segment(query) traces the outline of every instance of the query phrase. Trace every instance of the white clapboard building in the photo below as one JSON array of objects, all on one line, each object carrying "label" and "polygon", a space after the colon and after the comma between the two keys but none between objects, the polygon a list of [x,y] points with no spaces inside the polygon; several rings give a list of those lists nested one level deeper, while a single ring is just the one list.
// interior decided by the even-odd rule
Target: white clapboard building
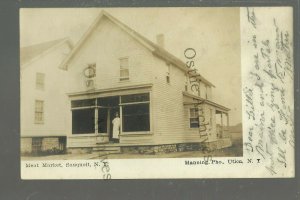
[{"label": "white clapboard building", "polygon": [[68,72],[63,69],[59,68],[62,62],[70,52],[72,48],[72,44],[67,38],[56,40],[21,48],[20,51],[20,97],[21,107],[20,111],[21,131],[21,154],[27,154],[31,153],[38,154],[45,152],[45,153],[62,152],[65,150],[67,127],[66,126],[67,114],[68,114],[66,105],[68,101],[68,97],[66,95],[66,77]]},{"label": "white clapboard building", "polygon": [[[189,70],[185,63],[169,53],[163,47],[163,34],[157,37],[158,43],[154,43],[139,34],[103,10],[87,31],[60,65],[53,67],[67,79],[67,93],[59,90],[54,94],[59,98],[67,97],[67,102],[62,109],[56,106],[46,98],[44,99],[45,112],[48,105],[59,117],[48,130],[62,130],[64,125],[62,117],[66,117],[66,132],[60,132],[67,135],[67,147],[71,152],[84,149],[91,150],[105,150],[149,152],[149,153],[179,151],[187,149],[200,149],[207,146],[215,148],[219,148],[232,145],[226,134],[229,119],[228,114],[229,109],[212,100],[212,90],[215,86],[199,74]],[[112,122],[117,112],[120,117],[120,129],[119,142],[112,139],[113,126]],[[190,78],[194,78],[199,88],[196,92],[191,90]],[[34,118],[32,111],[28,117],[28,126],[32,126]],[[26,105],[32,105],[34,101],[26,101]],[[45,84],[44,90],[50,89],[50,85]],[[50,80],[54,82],[59,78],[54,77]],[[215,119],[221,119],[218,126]],[[53,85],[55,89],[61,87]],[[45,117],[51,113],[45,113]]]},{"label": "white clapboard building", "polygon": [[[187,67],[186,63],[175,57],[164,49],[164,35],[158,35],[156,44],[139,34],[103,10],[84,35],[74,47],[68,39],[57,40],[27,47],[21,48],[21,153],[53,153],[62,152],[67,148],[69,152],[106,151],[149,153],[169,152],[191,150],[200,150],[204,148],[220,148],[232,145],[230,139],[227,135],[229,122],[228,113],[229,109],[215,102],[212,97],[212,90],[215,86],[198,73]],[[119,141],[113,138],[113,126],[112,122],[117,113],[120,118]]]}]

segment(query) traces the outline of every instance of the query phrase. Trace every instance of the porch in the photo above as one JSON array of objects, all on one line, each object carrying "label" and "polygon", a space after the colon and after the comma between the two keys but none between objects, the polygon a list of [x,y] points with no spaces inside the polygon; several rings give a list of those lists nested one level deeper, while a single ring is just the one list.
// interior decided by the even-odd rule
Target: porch
[{"label": "porch", "polygon": [[225,112],[221,110],[217,110],[216,108],[216,126],[217,138],[226,138],[230,137],[229,130],[229,116],[228,112]]}]

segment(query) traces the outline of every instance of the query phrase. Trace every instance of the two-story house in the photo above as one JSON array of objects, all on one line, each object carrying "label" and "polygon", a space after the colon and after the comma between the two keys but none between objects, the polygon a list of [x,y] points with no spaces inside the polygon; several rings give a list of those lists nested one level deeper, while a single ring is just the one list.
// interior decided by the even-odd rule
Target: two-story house
[{"label": "two-story house", "polygon": [[[67,71],[67,92],[68,100],[67,104],[68,110],[66,114],[67,120],[67,146],[69,150],[88,149],[116,146],[120,147],[123,151],[135,149],[141,150],[146,149],[150,151],[175,151],[193,146],[201,147],[205,144],[213,144],[219,148],[231,145],[230,139],[225,138],[224,116],[227,116],[227,125],[229,120],[228,115],[229,109],[217,103],[212,100],[212,90],[214,85],[198,73],[189,71],[185,63],[169,53],[163,47],[163,36],[159,35],[157,39],[159,44],[155,44],[130,28],[103,10],[59,67]],[[112,139],[113,126],[112,122],[117,113],[120,117],[120,128],[119,143],[114,143]],[[190,76],[195,79],[200,89],[196,92],[191,90]],[[217,115],[221,116],[220,127],[216,124]]]},{"label": "two-story house", "polygon": [[21,105],[20,109],[21,125],[21,154],[31,153],[39,155],[44,152],[59,152],[64,151],[66,144],[66,117],[68,113],[65,105],[69,101],[66,95],[66,81],[67,72],[59,67],[61,63],[70,52],[73,45],[68,39],[64,38],[53,41],[46,42],[30,46],[24,47],[20,49],[20,99]]}]

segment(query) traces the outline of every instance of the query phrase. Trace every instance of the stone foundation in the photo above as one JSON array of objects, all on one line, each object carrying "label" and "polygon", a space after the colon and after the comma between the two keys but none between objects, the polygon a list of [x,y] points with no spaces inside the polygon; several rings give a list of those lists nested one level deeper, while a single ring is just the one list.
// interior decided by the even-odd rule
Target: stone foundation
[{"label": "stone foundation", "polygon": [[[230,139],[224,138],[226,139],[221,139],[213,142],[191,143],[168,144],[155,145],[133,146],[114,146],[120,148],[120,152],[119,150],[118,153],[137,154],[150,155],[161,154],[177,152],[200,151],[212,151],[214,150],[228,147],[232,145]],[[68,153],[77,154],[84,154],[91,153],[94,151],[101,151],[109,153],[112,153],[112,149],[110,152],[110,147],[106,147],[99,145],[99,147],[94,148],[88,147],[84,147],[68,148]]]},{"label": "stone foundation", "polygon": [[148,146],[125,146],[121,147],[121,152],[123,153],[138,154],[159,154],[177,152],[199,151],[211,151],[224,148],[229,147],[232,145],[230,138],[225,138],[213,142],[193,143],[188,143],[172,144],[168,144]]},{"label": "stone foundation", "polygon": [[21,150],[21,155],[25,156],[28,155],[28,156],[33,155],[39,156],[42,155],[61,154],[66,152],[66,139],[63,137],[39,137],[41,141],[40,145],[33,147],[33,137],[23,137],[20,142]]},{"label": "stone foundation", "polygon": [[181,144],[177,144],[177,148],[179,152],[193,151],[197,151],[201,150],[199,151],[203,150],[203,143],[185,143]]},{"label": "stone foundation", "polygon": [[183,143],[181,144],[168,144],[148,146],[125,146],[121,147],[121,149],[122,153],[139,154],[156,154],[171,153],[176,152],[193,151],[202,150],[203,148],[203,143]]},{"label": "stone foundation", "polygon": [[166,153],[176,152],[178,151],[177,149],[177,145],[175,144],[166,144],[168,145],[164,145],[154,146],[154,152],[155,154]]},{"label": "stone foundation", "polygon": [[232,146],[232,142],[230,138],[223,138],[216,141],[210,142],[208,142],[204,143],[205,149],[209,151],[211,151],[224,148]]}]

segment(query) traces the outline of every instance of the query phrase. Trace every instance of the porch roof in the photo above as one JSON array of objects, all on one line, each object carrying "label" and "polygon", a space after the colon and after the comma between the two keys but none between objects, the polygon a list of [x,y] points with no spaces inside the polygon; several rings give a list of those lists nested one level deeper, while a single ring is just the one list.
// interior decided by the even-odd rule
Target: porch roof
[{"label": "porch roof", "polygon": [[152,87],[153,84],[149,83],[150,84],[142,84],[126,86],[117,87],[101,89],[96,89],[85,91],[69,93],[67,93],[68,96],[72,98],[77,97],[84,96],[88,96],[90,97],[96,95],[96,96],[100,94],[107,93],[105,94],[110,94],[112,95],[117,92],[122,92],[130,90],[134,92],[138,93],[142,90],[148,89]]},{"label": "porch roof", "polygon": [[204,104],[205,103],[209,105],[213,106],[224,112],[226,112],[230,111],[230,109],[224,106],[207,99],[202,98],[198,96],[191,94],[187,92],[183,92],[183,96],[185,96],[191,99],[193,101],[187,101],[185,102],[184,100],[183,104],[185,104],[185,105],[197,103],[198,102],[194,102],[195,100],[199,100],[202,101],[198,103]]}]

